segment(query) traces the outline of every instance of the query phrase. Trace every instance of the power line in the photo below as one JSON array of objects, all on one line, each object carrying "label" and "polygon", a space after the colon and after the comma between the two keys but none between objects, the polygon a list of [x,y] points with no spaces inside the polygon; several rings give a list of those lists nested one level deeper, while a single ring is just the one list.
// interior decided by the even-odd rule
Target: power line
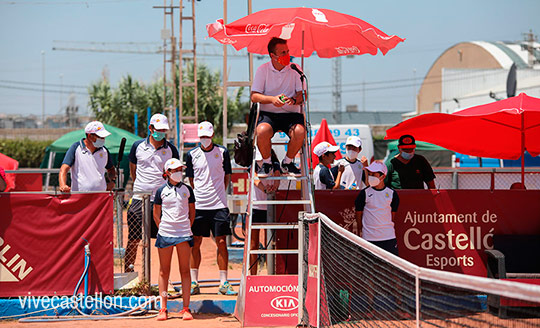
[{"label": "power line", "polygon": [[[4,85],[0,84],[0,88],[9,89],[19,90],[28,91],[42,92],[42,89],[34,88],[23,87]],[[50,90],[44,90],[44,92],[49,93],[65,93],[83,95],[87,96],[89,94],[85,92],[70,91],[68,92],[60,90],[54,90],[48,89]]]},{"label": "power line", "polygon": [[[15,80],[0,80],[0,83],[20,84],[25,85],[35,85],[40,86],[43,84],[39,82],[13,81]],[[59,87],[74,88],[87,89],[88,87],[89,86],[74,85],[60,84],[46,83],[45,86],[52,87]]]},{"label": "power line", "polygon": [[[395,85],[391,85],[376,87],[368,87],[360,89],[354,89],[342,90],[343,93],[350,92],[372,91],[399,88],[403,88],[416,86],[420,85],[416,83],[408,84]],[[462,81],[484,76],[489,75],[495,75],[500,73],[498,72],[483,72],[465,77],[456,78],[452,79],[447,79],[444,81]],[[422,85],[426,85],[438,83],[442,83],[438,79],[442,77],[442,75],[424,79]],[[400,82],[406,82],[420,80],[422,80],[418,78],[411,78],[407,79],[391,80],[385,81],[389,84]],[[328,90],[324,91],[319,91],[315,90],[310,92],[313,94],[328,94],[333,92]],[[348,87],[362,86],[364,83],[353,83],[351,84],[347,84]],[[384,81],[377,81],[375,82],[365,83],[366,86],[375,84],[379,84]],[[331,88],[331,84],[327,86],[317,86],[317,88],[324,88],[328,89]],[[458,72],[451,75],[458,75],[462,73]],[[449,73],[445,76],[451,76]]]}]

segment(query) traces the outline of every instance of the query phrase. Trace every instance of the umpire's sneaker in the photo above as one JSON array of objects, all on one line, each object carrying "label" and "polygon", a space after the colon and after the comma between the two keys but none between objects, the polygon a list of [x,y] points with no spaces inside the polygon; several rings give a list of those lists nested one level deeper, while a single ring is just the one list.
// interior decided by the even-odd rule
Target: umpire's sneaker
[{"label": "umpire's sneaker", "polygon": [[292,162],[285,164],[282,160],[281,165],[281,167],[284,174],[287,174],[296,176],[300,176],[301,174],[301,172],[299,168]]},{"label": "umpire's sneaker", "polygon": [[190,294],[193,295],[200,294],[200,287],[198,283],[197,282],[193,282],[191,283],[191,287]]},{"label": "umpire's sneaker", "polygon": [[219,295],[224,295],[235,296],[239,293],[235,291],[234,291],[232,286],[231,285],[228,281],[226,281],[219,287],[218,292]]},{"label": "umpire's sneaker", "polygon": [[257,172],[257,175],[260,177],[267,177],[273,173],[273,165],[269,163],[263,163],[262,165]]}]

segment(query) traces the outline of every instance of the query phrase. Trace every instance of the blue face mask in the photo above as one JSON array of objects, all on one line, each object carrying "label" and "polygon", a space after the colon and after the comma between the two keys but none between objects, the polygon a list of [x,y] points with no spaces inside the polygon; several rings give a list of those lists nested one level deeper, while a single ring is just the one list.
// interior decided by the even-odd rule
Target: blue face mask
[{"label": "blue face mask", "polygon": [[413,151],[409,153],[405,152],[401,152],[401,156],[406,160],[410,160],[414,155],[415,152]]},{"label": "blue face mask", "polygon": [[153,131],[152,136],[156,141],[160,141],[164,139],[166,135],[166,132]]},{"label": "blue face mask", "polygon": [[95,142],[93,142],[94,147],[99,148],[103,147],[105,143],[105,139],[103,138],[104,139],[100,138],[97,138]]}]

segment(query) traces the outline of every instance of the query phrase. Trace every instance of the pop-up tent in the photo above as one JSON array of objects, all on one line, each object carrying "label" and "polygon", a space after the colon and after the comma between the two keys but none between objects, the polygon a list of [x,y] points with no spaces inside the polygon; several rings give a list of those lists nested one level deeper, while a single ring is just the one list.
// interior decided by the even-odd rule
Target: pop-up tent
[{"label": "pop-up tent", "polygon": [[[105,128],[112,134],[106,138],[105,145],[109,151],[114,164],[116,166],[121,139],[126,137],[126,144],[124,150],[124,155],[119,167],[124,170],[124,187],[129,177],[129,163],[128,156],[132,145],[135,141],[140,139],[140,137],[127,131],[110,125],[104,124]],[[80,129],[66,134],[55,141],[49,146],[45,150],[46,153],[40,167],[43,168],[59,168],[61,165],[67,151],[71,145],[85,137],[84,129]]]},{"label": "pop-up tent", "polygon": [[[452,167],[452,156],[454,152],[439,146],[429,143],[420,141],[416,141],[417,148],[415,152],[425,157],[430,163],[432,167]],[[399,153],[398,146],[398,140],[395,140],[387,144],[388,149],[385,161],[386,163]]]}]

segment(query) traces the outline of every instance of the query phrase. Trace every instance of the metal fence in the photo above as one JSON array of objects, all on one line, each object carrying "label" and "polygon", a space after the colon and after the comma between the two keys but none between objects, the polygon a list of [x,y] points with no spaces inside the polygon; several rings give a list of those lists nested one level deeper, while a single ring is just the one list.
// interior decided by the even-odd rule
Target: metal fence
[{"label": "metal fence", "polygon": [[[434,170],[436,177],[435,182],[437,189],[475,189],[482,190],[509,189],[512,184],[516,182],[521,182],[521,168],[452,168],[448,169],[436,168]],[[525,188],[536,190],[540,189],[540,168],[525,168],[524,182]]]}]

